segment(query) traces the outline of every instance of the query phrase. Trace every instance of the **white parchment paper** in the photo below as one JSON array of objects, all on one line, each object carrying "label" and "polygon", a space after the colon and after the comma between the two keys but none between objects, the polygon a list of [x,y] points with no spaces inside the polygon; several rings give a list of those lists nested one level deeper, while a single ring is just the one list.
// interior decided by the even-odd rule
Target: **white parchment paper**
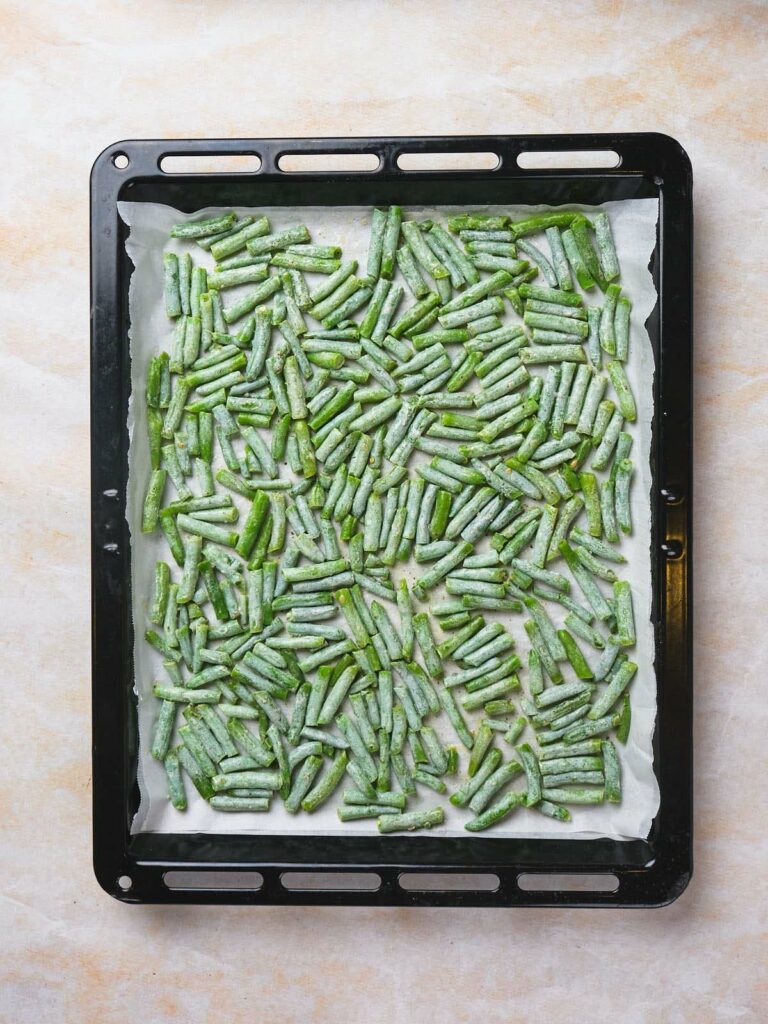
[{"label": "white parchment paper", "polygon": [[[146,426],[145,384],[148,361],[160,350],[170,351],[172,325],[164,312],[162,254],[167,251],[183,252],[191,244],[168,238],[171,225],[190,218],[174,208],[158,204],[120,202],[119,213],[131,231],[125,247],[135,269],[131,279],[129,301],[132,390],[128,419],[130,443],[127,512],[131,541],[135,684],[139,702],[139,778],[142,801],[131,831],[184,832],[227,832],[273,834],[370,834],[376,832],[375,820],[341,824],[335,813],[340,793],[313,814],[289,815],[277,798],[268,814],[228,814],[214,811],[187,782],[189,806],[184,814],[173,809],[168,800],[163,766],[149,755],[149,745],[160,703],[152,694],[153,680],[166,678],[159,656],[143,639],[153,587],[154,565],[159,558],[172,562],[162,533],[144,535],[139,528],[149,466]],[[622,767],[623,802],[596,806],[571,805],[572,822],[565,825],[522,807],[482,837],[646,838],[659,804],[659,789],[653,769],[652,739],[656,713],[656,686],[651,598],[650,446],[653,410],[654,357],[644,324],[658,298],[647,266],[656,241],[657,199],[635,199],[607,203],[599,207],[580,206],[588,214],[604,208],[609,214],[621,266],[621,285],[632,301],[630,353],[627,372],[638,405],[638,422],[624,427],[635,437],[631,456],[636,467],[632,493],[633,535],[620,543],[629,563],[619,568],[633,589],[638,644],[632,656],[640,668],[631,685],[632,726],[628,745],[617,744]],[[370,207],[237,208],[238,215],[266,214],[274,231],[306,222],[315,243],[342,245],[345,259],[357,258],[364,274],[370,230]],[[420,788],[418,797],[409,799],[409,810],[441,804],[446,812],[445,826],[431,830],[431,835],[471,835],[462,828],[470,813],[453,807],[446,798]],[[460,777],[465,775],[468,754],[458,742],[445,715],[429,718],[444,742],[457,744],[461,758]],[[525,661],[528,643],[519,614],[503,618]],[[515,220],[551,208],[543,206],[485,207],[486,213],[507,213]],[[448,218],[461,208],[404,208],[405,216]],[[412,580],[426,568],[397,562],[392,575]],[[213,267],[213,257],[194,245],[194,263]],[[559,628],[565,610],[549,602],[546,609]],[[191,215],[196,219],[227,212],[230,208],[211,207]],[[587,304],[600,303],[602,294],[596,291],[585,296]],[[482,714],[477,712],[464,714],[473,728]],[[430,599],[438,601],[447,595],[436,587]],[[580,642],[593,664],[597,655]],[[248,503],[232,495],[244,511]],[[527,671],[520,669],[525,690]],[[236,291],[225,292],[228,303]],[[398,612],[388,608],[395,622]],[[449,790],[459,783],[449,780]]]}]

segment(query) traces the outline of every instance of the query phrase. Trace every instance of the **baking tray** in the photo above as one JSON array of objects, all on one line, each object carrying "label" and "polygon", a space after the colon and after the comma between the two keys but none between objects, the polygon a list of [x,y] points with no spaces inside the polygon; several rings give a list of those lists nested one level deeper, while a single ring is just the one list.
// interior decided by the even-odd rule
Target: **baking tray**
[{"label": "baking tray", "polygon": [[[133,140],[110,145],[95,161],[91,177],[91,389],[93,857],[96,877],[106,892],[126,902],[466,906],[659,906],[673,901],[685,888],[692,874],[692,509],[691,415],[692,299],[692,174],[687,154],[675,140],[658,133],[618,134],[327,139]],[[658,713],[654,741],[654,761],[661,801],[647,840],[385,836],[290,836],[130,833],[131,820],[139,804],[137,704],[133,676],[129,527],[126,518],[129,438],[126,425],[131,384],[127,296],[132,265],[125,252],[126,227],[117,215],[117,200],[164,203],[189,213],[207,206],[382,206],[598,203],[651,196],[660,200],[657,244],[650,263],[659,299],[647,325],[656,361],[652,461],[652,566]],[[165,155],[257,154],[262,166],[254,173],[170,174],[159,169]],[[516,161],[521,152],[607,151],[620,154],[617,168],[523,170]],[[286,154],[374,154],[379,164],[374,171],[297,173],[280,169],[279,159]],[[499,163],[493,170],[402,170],[397,163],[401,153],[498,153]],[[296,871],[316,879],[316,888],[296,888]],[[612,890],[598,891],[598,878],[613,876]]]}]

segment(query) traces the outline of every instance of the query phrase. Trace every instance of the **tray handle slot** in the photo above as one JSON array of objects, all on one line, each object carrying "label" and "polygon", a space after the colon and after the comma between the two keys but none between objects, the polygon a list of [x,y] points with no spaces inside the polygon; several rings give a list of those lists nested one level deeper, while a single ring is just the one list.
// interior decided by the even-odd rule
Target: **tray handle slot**
[{"label": "tray handle slot", "polygon": [[330,152],[283,152],[278,155],[276,163],[278,170],[284,173],[316,174],[373,173],[381,169],[382,163],[380,156],[374,152]]},{"label": "tray handle slot", "polygon": [[422,151],[406,150],[397,154],[396,159],[397,166],[401,171],[428,172],[440,171],[467,172],[482,170],[494,171],[501,166],[501,156],[495,151],[443,151],[426,150]]},{"label": "tray handle slot", "polygon": [[164,154],[159,161],[159,167],[162,172],[169,175],[218,174],[255,174],[262,168],[262,158],[256,153],[251,152],[229,153],[191,153],[178,152]]},{"label": "tray handle slot", "polygon": [[263,875],[259,872],[253,871],[198,871],[172,870],[164,873],[163,881],[168,890],[175,891],[237,890],[252,892],[257,892],[263,887],[264,881]]},{"label": "tray handle slot", "polygon": [[615,150],[582,149],[566,150],[535,150],[524,150],[517,154],[516,160],[518,167],[524,170],[554,170],[615,169],[621,165],[621,155]]},{"label": "tray handle slot", "polygon": [[398,883],[401,889],[411,892],[495,892],[500,886],[500,878],[494,873],[476,873],[434,872],[428,873],[415,872],[399,874]]},{"label": "tray handle slot", "polygon": [[284,888],[289,891],[360,891],[373,892],[381,888],[382,880],[378,873],[372,872],[345,871],[341,872],[304,872],[292,871],[282,873],[279,880]]},{"label": "tray handle slot", "polygon": [[518,875],[517,881],[518,888],[525,892],[602,892],[611,893],[616,892],[619,886],[619,879],[614,873],[582,873],[560,874],[529,872]]}]

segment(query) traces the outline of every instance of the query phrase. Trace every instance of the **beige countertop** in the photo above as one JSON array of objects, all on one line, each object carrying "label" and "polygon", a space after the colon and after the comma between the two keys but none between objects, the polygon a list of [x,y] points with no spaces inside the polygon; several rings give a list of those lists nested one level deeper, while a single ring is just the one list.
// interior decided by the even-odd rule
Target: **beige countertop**
[{"label": "beige countertop", "polygon": [[[222,2],[0,0],[3,134],[0,311],[0,426],[3,490],[3,711],[0,728],[4,783],[0,795],[0,1021],[4,1024],[126,1024],[138,1015],[151,1022],[253,1022],[522,1021],[675,1024],[768,1020],[766,905],[765,694],[768,660],[755,635],[766,626],[765,422],[768,417],[766,342],[766,94],[768,5],[742,2],[428,2]],[[693,161],[696,229],[695,437],[696,507],[696,837],[694,882],[674,905],[654,911],[262,909],[127,907],[109,899],[97,886],[90,867],[89,467],[88,436],[88,173],[98,151],[120,138],[562,132],[603,130],[667,132],[683,144]]]}]

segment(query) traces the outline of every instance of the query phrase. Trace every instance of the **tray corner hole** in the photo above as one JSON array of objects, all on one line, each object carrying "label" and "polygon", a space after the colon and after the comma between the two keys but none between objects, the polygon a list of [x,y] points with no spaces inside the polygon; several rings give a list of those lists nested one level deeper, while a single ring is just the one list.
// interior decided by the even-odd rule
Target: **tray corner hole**
[{"label": "tray corner hole", "polygon": [[117,878],[117,885],[121,892],[126,893],[132,889],[133,885],[133,881],[131,877],[127,875],[122,875]]},{"label": "tray corner hole", "polygon": [[401,874],[398,879],[398,883],[401,889],[411,892],[494,892],[500,887],[500,878],[494,873],[473,873],[439,872],[427,873],[415,872]]},{"label": "tray corner hole", "polygon": [[584,873],[562,874],[536,873],[525,873],[518,876],[517,881],[518,888],[526,892],[600,892],[613,893],[619,888],[619,878],[614,873]]},{"label": "tray corner hole", "polygon": [[405,151],[397,155],[396,162],[399,169],[405,171],[452,171],[456,172],[486,170],[497,170],[501,165],[501,159],[498,153],[490,151],[438,152],[425,152]]},{"label": "tray corner hole", "polygon": [[661,543],[661,550],[667,560],[672,561],[680,560],[683,556],[685,551],[683,543],[678,538],[670,538]]},{"label": "tray corner hole", "polygon": [[228,153],[224,154],[167,154],[160,158],[159,167],[163,173],[172,175],[181,174],[252,174],[258,172],[262,165],[261,158],[255,153]]},{"label": "tray corner hole", "polygon": [[112,154],[112,165],[118,170],[123,170],[127,169],[130,163],[130,159],[126,153],[120,151]]},{"label": "tray corner hole", "polygon": [[295,872],[283,872],[280,878],[283,888],[289,891],[361,891],[370,892],[377,891],[381,886],[381,877],[375,872]]},{"label": "tray corner hole", "polygon": [[610,169],[617,168],[621,163],[621,156],[614,150],[585,150],[545,151],[532,150],[520,152],[516,157],[517,166],[524,170],[587,169]]},{"label": "tray corner hole", "polygon": [[168,889],[173,891],[206,890],[237,890],[255,892],[262,888],[264,880],[260,872],[252,871],[196,871],[174,870],[163,873],[163,882]]},{"label": "tray corner hole", "polygon": [[670,507],[677,506],[683,503],[684,498],[680,490],[674,487],[666,487],[661,489],[661,496],[665,504]]},{"label": "tray corner hole", "polygon": [[371,173],[379,170],[381,164],[380,157],[375,153],[361,153],[329,152],[303,153],[288,152],[278,155],[277,166],[281,172],[306,174],[321,173]]}]

